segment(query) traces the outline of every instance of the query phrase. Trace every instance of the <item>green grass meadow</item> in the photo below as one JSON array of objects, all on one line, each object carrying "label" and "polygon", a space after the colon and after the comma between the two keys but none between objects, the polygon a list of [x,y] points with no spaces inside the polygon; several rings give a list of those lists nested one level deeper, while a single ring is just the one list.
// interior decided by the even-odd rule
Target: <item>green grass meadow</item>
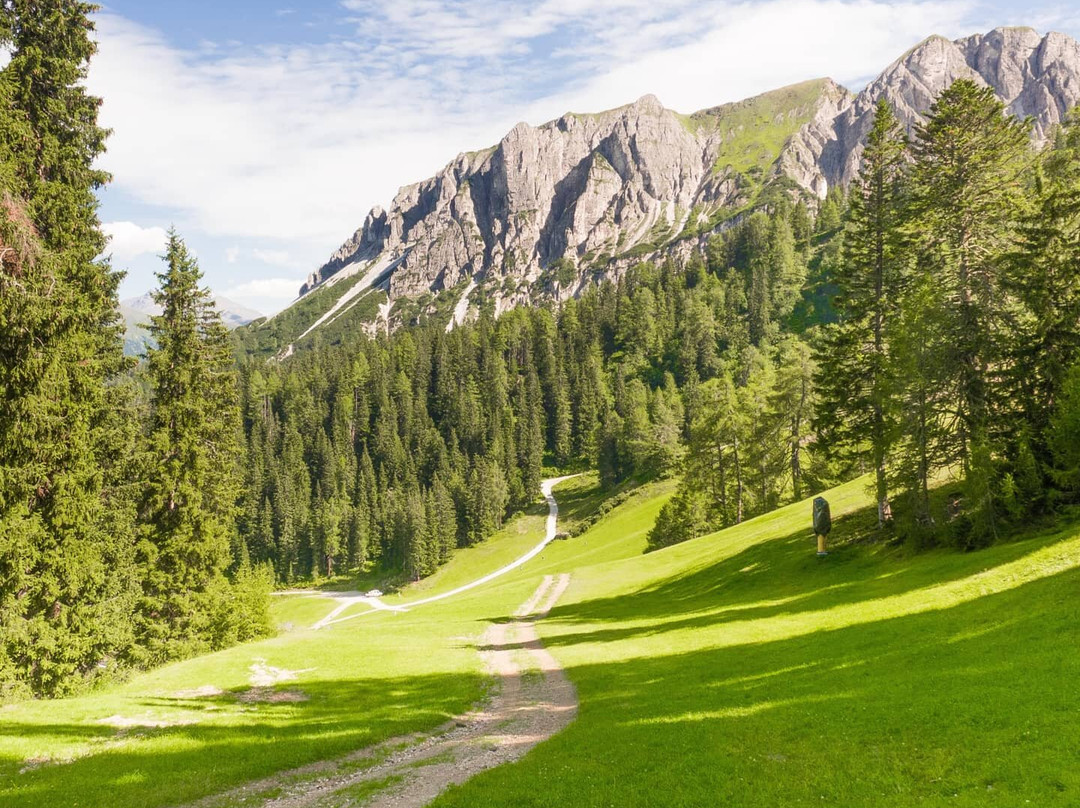
[{"label": "green grass meadow", "polygon": [[566,598],[540,626],[543,638],[579,688],[579,720],[519,763],[483,774],[437,801],[438,806],[557,805],[753,806],[1077,805],[1080,796],[1080,524],[969,554],[940,551],[911,556],[898,549],[844,539],[872,533],[862,480],[828,494],[838,519],[833,552],[826,560],[815,557],[805,502],[740,526],[645,556],[578,569]]},{"label": "green grass meadow", "polygon": [[[550,544],[536,559],[481,588],[403,613],[368,613],[316,633],[307,628],[335,603],[302,595],[274,598],[279,637],[166,667],[82,698],[0,706],[0,804],[7,808],[59,806],[174,806],[286,769],[337,756],[395,735],[432,728],[484,698],[488,684],[475,649],[491,621],[507,618],[547,573],[571,572],[571,586],[539,630],[577,688],[581,706],[576,722],[518,762],[484,773],[438,798],[436,806],[1080,806],[1080,512],[1053,526],[972,554],[938,551],[915,554],[877,540],[863,480],[828,492],[836,523],[830,557],[815,557],[806,502],[696,540],[645,555],[646,534],[673,488],[670,483],[645,485],[580,536]],[[546,509],[541,504],[482,545],[460,551],[439,573],[386,599],[401,603],[451,589],[510,562],[542,538]],[[586,475],[556,488],[568,522],[587,519],[602,503],[594,477]],[[253,665],[286,669],[294,674],[267,692],[302,695],[303,701],[244,701]],[[209,697],[194,692],[209,685],[224,692]]]}]

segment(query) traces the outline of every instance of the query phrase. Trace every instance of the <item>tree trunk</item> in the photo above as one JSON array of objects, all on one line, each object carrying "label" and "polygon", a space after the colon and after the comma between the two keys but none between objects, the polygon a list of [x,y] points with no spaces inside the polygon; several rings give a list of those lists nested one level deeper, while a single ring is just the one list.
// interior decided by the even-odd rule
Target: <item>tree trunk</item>
[{"label": "tree trunk", "polygon": [[734,445],[733,459],[736,478],[736,524],[740,524],[743,520],[743,484],[741,464],[739,453],[738,439],[736,438]]}]

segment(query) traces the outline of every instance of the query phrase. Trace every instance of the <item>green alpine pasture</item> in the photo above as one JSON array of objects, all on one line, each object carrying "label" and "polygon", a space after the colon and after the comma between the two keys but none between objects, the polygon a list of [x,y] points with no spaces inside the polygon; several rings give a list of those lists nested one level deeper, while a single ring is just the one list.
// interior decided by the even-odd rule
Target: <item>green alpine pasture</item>
[{"label": "green alpine pasture", "polygon": [[692,132],[716,129],[722,135],[722,144],[713,168],[717,173],[729,167],[735,172],[744,174],[752,170],[766,172],[777,158],[788,139],[813,117],[816,104],[827,89],[828,79],[816,79],[788,86],[747,99],[694,113],[681,118],[685,127]]},{"label": "green alpine pasture", "polygon": [[[0,708],[0,803],[7,808],[59,806],[171,806],[408,732],[433,728],[484,698],[487,686],[475,648],[491,621],[507,618],[546,573],[571,572],[571,587],[539,629],[579,690],[580,710],[576,722],[517,763],[487,772],[441,796],[438,806],[1070,805],[1080,800],[1080,689],[1080,514],[979,552],[935,551],[915,554],[877,539],[864,478],[828,492],[835,520],[831,556],[815,558],[806,501],[706,537],[645,555],[646,535],[673,486],[663,482],[635,490],[582,535],[554,542],[534,560],[481,588],[404,613],[368,613],[316,633],[308,627],[334,607],[334,601],[301,595],[274,598],[278,637],[172,665],[80,699],[19,702]],[[385,599],[398,604],[450,589],[508,563],[541,538],[546,510],[541,504],[482,545],[459,551],[436,575]],[[604,506],[593,474],[555,489],[566,504],[567,526],[588,520]],[[252,689],[253,676],[283,674],[281,680]]]},{"label": "green alpine pasture", "polygon": [[704,805],[954,806],[1071,805],[1080,802],[1080,688],[1080,513],[1065,527],[1036,531],[1020,539],[966,555],[946,550],[915,555],[872,542],[874,517],[866,507],[865,479],[827,493],[838,521],[833,552],[826,560],[813,555],[808,503],[799,503],[733,528],[652,554],[576,569],[570,591],[541,625],[541,635],[577,685],[581,706],[577,722],[519,763],[485,773],[435,802],[437,806]]}]

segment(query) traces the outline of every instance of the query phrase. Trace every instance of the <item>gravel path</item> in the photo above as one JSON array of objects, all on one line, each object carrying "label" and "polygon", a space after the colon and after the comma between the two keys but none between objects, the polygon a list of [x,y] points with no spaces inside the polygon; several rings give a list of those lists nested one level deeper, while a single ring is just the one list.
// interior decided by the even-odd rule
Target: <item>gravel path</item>
[{"label": "gravel path", "polygon": [[[416,734],[391,739],[332,761],[322,761],[195,802],[190,808],[222,808],[226,806],[260,806],[264,808],[360,808],[412,808],[427,805],[451,784],[458,784],[483,771],[519,759],[535,745],[565,728],[577,714],[577,694],[556,660],[543,646],[536,631],[536,620],[545,617],[570,584],[569,574],[545,575],[539,586],[509,621],[492,624],[479,647],[486,668],[497,680],[497,694],[483,707],[444,725],[431,734]],[[313,627],[321,628],[358,616],[336,617],[354,603],[367,603],[373,611],[388,609],[398,611],[451,597],[509,572],[539,554],[556,536],[558,507],[551,489],[570,476],[545,480],[541,488],[549,507],[545,539],[514,562],[454,590],[393,607],[358,592],[323,593],[338,602],[336,607]]]},{"label": "gravel path", "polygon": [[[553,486],[580,475],[570,475],[543,480],[541,488],[549,509],[546,525],[545,538],[533,548],[507,565],[459,587],[439,594],[393,606],[389,606],[376,598],[370,598],[357,593],[324,593],[329,597],[341,598],[342,602],[328,615],[316,623],[312,628],[319,629],[350,620],[379,610],[406,611],[419,606],[453,597],[497,578],[521,566],[539,554],[557,535],[558,506],[553,494]],[[361,612],[343,617],[337,616],[356,603],[365,603],[371,607],[368,611]]]},{"label": "gravel path", "polygon": [[[486,706],[445,725],[433,735],[414,735],[392,739],[335,761],[323,762],[278,775],[196,803],[192,808],[210,808],[227,805],[260,806],[264,808],[360,808],[416,808],[427,805],[451,784],[458,784],[483,771],[519,759],[540,742],[562,730],[574,719],[577,709],[576,691],[553,656],[543,646],[536,632],[536,621],[546,615],[566,590],[570,575],[545,576],[537,589],[508,622],[492,624],[479,648],[487,669],[498,680],[498,692]],[[365,797],[352,795],[365,784],[387,784],[382,789]],[[356,770],[369,761],[378,762]]]}]

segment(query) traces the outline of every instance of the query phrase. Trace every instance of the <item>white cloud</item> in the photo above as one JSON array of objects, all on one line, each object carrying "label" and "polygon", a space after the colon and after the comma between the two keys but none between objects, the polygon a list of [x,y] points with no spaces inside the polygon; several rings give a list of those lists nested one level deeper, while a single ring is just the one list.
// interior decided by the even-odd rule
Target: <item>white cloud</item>
[{"label": "white cloud", "polygon": [[237,264],[243,259],[250,259],[260,263],[276,267],[298,269],[304,268],[304,263],[295,259],[289,251],[281,249],[258,248],[246,249],[235,245],[225,248],[225,259],[228,264]]},{"label": "white cloud", "polygon": [[260,278],[230,286],[220,292],[224,297],[268,315],[272,314],[282,309],[296,298],[301,284],[294,278]]},{"label": "white cloud", "polygon": [[467,4],[441,0],[399,0],[391,4],[376,0],[344,0],[343,6],[362,15],[357,21],[363,31],[370,31],[374,20],[383,40],[392,44],[396,50],[429,51],[440,55],[468,59],[483,57],[497,58],[528,53],[534,40],[572,27],[575,38],[588,38],[585,48],[574,48],[577,53],[606,50],[605,46],[647,36],[655,46],[661,33],[690,32],[697,28],[699,11],[707,5],[698,0],[668,0],[664,4],[651,0],[541,0],[473,0]]},{"label": "white cloud", "polygon": [[298,265],[287,250],[263,249],[256,248],[252,250],[252,254],[255,259],[263,263],[274,266],[283,267],[294,267]]},{"label": "white cloud", "polygon": [[160,34],[108,13],[98,16],[100,51],[91,68],[90,88],[105,99],[100,120],[115,131],[101,163],[114,174],[114,185],[141,202],[182,212],[176,217],[185,233],[195,229],[217,236],[299,240],[324,256],[353,230],[373,203],[387,198],[404,180],[421,178],[452,156],[446,152],[476,139],[462,133],[476,127],[458,122],[440,131],[436,112],[418,92],[385,75],[365,75],[353,45],[338,42],[322,48],[266,48],[261,50],[189,53],[171,48]]},{"label": "white cloud", "polygon": [[891,3],[832,0],[778,0],[766,3],[749,2],[711,5],[695,14],[700,33],[689,41],[669,47],[639,50],[636,58],[621,61],[576,89],[554,99],[544,99],[534,106],[540,116],[555,116],[562,107],[582,111],[605,108],[617,99],[627,101],[652,92],[668,107],[687,112],[746,97],[803,80],[828,76],[850,86],[875,75],[909,48],[933,32],[955,37],[968,32],[964,22],[972,6],[967,0],[935,3],[913,2]]},{"label": "white cloud", "polygon": [[242,283],[228,288],[223,292],[224,296],[232,298],[261,297],[272,298],[287,301],[297,297],[300,284],[295,278],[263,278]]},{"label": "white cloud", "polygon": [[119,261],[127,261],[146,254],[158,255],[163,254],[168,236],[165,229],[157,226],[143,227],[129,221],[105,222],[101,228],[109,239],[106,251]]}]

